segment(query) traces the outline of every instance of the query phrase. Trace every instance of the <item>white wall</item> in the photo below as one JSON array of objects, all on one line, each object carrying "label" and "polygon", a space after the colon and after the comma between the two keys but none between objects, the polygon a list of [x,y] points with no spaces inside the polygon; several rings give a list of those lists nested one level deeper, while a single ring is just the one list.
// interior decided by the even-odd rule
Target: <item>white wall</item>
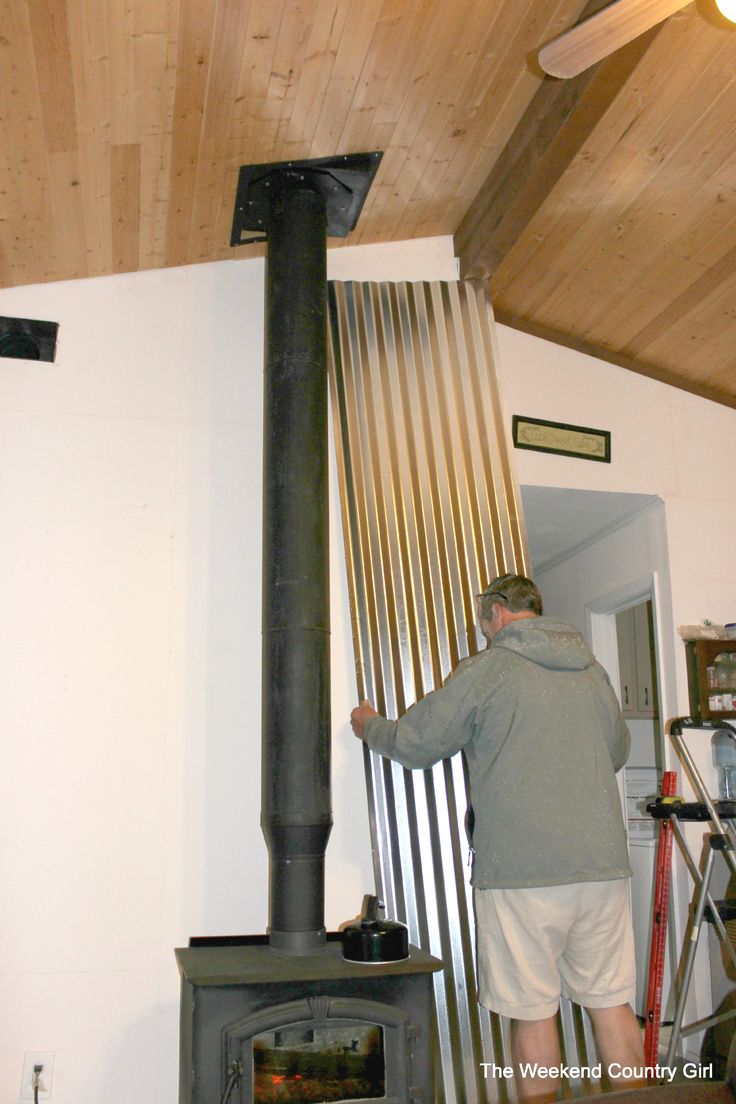
[{"label": "white wall", "polygon": [[[55,1050],[54,1104],[175,1104],[178,986],[172,951],[192,934],[262,931],[266,921],[266,853],[259,827],[260,473],[263,263],[237,260],[220,264],[0,291],[0,313],[56,320],[62,325],[56,364],[0,360],[0,719],[4,754],[0,785],[0,1100],[17,1100],[24,1051]],[[675,624],[704,617],[736,619],[728,605],[736,582],[734,484],[715,480],[703,459],[705,446],[733,439],[736,413],[502,327],[500,337],[508,411],[612,429],[614,463],[610,466],[517,451],[520,482],[659,494],[665,502]],[[333,798],[335,827],[327,855],[327,924],[332,927],[354,913],[372,880],[360,750],[346,726],[355,691],[339,533],[333,536]],[[336,278],[454,279],[456,269],[448,239],[334,251],[329,273]],[[677,708],[685,711],[684,668],[677,671]]]},{"label": "white wall", "polygon": [[[263,261],[232,260],[226,263],[0,291],[0,313],[60,322],[57,363],[0,360],[0,714],[4,765],[0,778],[0,1100],[18,1099],[24,1051],[56,1051],[52,1100],[58,1104],[173,1104],[177,1097],[178,980],[172,950],[194,934],[262,932],[267,921],[266,851],[260,829],[260,526]],[[356,694],[335,486],[333,482],[333,832],[327,855],[326,922],[332,928],[355,913],[373,883],[361,751],[346,722]],[[449,238],[330,252],[330,276],[341,278],[453,279],[457,273]]]},{"label": "white wall", "polygon": [[610,430],[612,437],[612,463],[606,464],[522,450],[514,451],[519,484],[657,495],[663,500],[667,551],[671,589],[676,713],[687,714],[688,704],[684,647],[674,635],[677,626],[707,618],[722,623],[736,616],[736,479],[719,477],[718,450],[736,439],[736,411],[502,325],[498,329],[505,406],[509,415],[518,414]]}]

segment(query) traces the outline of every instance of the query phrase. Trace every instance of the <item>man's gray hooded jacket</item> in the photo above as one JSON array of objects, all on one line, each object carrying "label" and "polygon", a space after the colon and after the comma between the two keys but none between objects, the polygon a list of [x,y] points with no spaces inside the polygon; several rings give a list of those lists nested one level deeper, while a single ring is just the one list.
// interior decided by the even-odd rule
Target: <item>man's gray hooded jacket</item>
[{"label": "man's gray hooded jacket", "polygon": [[629,876],[628,849],[615,773],[625,764],[631,741],[609,679],[578,630],[549,616],[511,621],[497,635],[488,649],[462,662],[440,690],[427,695],[396,722],[373,716],[365,723],[364,740],[374,750],[410,768],[426,768],[462,749],[467,756],[474,818],[473,885],[480,889],[523,887],[616,879]]}]

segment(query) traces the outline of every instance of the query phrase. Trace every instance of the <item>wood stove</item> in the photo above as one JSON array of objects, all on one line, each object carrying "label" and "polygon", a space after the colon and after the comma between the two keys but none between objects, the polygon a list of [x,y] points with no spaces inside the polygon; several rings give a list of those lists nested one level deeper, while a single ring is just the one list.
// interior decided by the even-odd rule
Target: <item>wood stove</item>
[{"label": "wood stove", "polygon": [[344,236],[354,227],[381,157],[375,153],[241,168],[231,241],[268,240],[264,428],[262,730],[262,827],[269,851],[269,919],[267,935],[193,940],[176,954],[182,981],[181,1019],[180,1104],[313,1104],[380,1101],[390,1104],[433,1104],[432,1023],[432,974],[442,963],[414,947],[402,962],[370,964],[345,961],[338,934],[327,935],[324,925],[324,855],[331,827],[330,780],[327,440],[327,322],[326,235]]},{"label": "wood stove", "polygon": [[433,1104],[432,1057],[432,973],[442,967],[438,960],[413,947],[407,960],[379,965],[360,964],[343,960],[340,937],[331,934],[318,952],[296,956],[274,955],[263,937],[252,937],[235,946],[193,946],[176,952],[182,978],[180,1081],[180,1104],[311,1104],[333,1102],[400,1104]]}]

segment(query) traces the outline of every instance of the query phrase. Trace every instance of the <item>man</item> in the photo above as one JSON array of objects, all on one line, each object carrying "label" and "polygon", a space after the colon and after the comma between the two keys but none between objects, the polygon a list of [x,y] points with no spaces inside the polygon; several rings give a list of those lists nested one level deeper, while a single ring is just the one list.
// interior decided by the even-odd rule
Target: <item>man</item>
[{"label": "man", "polygon": [[[602,1064],[643,1069],[644,1059],[640,1028],[629,1004],[635,994],[634,945],[628,906],[629,865],[626,835],[615,776],[628,757],[630,738],[608,677],[577,630],[560,620],[542,616],[542,599],[535,584],[523,576],[506,574],[494,580],[479,597],[480,625],[490,647],[462,662],[442,688],[422,699],[394,723],[383,718],[365,701],[350,714],[353,730],[369,747],[409,768],[425,768],[462,749],[468,761],[473,814],[473,882],[477,927],[479,1001],[512,1021],[511,1042],[520,1100],[541,1103],[555,1100],[560,1078],[540,1075],[528,1066],[555,1067],[561,1063],[555,1015],[561,993],[588,1009]],[[616,1089],[643,1084],[643,1075],[624,1082],[614,1066],[611,1078]]]}]

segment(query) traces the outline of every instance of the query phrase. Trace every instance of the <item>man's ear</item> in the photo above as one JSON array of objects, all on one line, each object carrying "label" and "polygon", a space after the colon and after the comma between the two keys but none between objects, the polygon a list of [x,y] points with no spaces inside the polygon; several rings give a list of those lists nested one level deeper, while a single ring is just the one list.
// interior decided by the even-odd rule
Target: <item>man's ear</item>
[{"label": "man's ear", "polygon": [[497,617],[497,623],[503,628],[512,618],[512,614],[507,608],[499,603],[494,603],[494,609],[498,610]]}]

